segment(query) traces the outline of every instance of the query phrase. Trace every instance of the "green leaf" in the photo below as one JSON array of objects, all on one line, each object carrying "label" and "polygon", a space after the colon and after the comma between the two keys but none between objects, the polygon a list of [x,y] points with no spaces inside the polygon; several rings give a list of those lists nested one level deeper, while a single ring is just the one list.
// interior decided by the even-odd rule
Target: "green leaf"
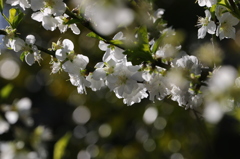
[{"label": "green leaf", "polygon": [[77,19],[71,19],[66,22],[64,22],[65,25],[74,24],[74,23],[78,23],[80,21]]},{"label": "green leaf", "polygon": [[116,45],[122,45],[124,43],[120,40],[110,40],[110,43]]},{"label": "green leaf", "polygon": [[226,5],[226,1],[225,0],[221,0],[217,3],[220,5]]},{"label": "green leaf", "polygon": [[128,45],[133,47],[129,49],[128,49],[123,52],[123,54],[127,55],[128,60],[132,62],[134,65],[141,64],[143,62],[148,62],[153,61],[153,58],[150,51],[150,47],[148,38],[148,34],[147,29],[144,25],[137,30],[137,36],[138,34],[136,41],[135,41],[131,44]]},{"label": "green leaf", "polygon": [[13,23],[15,16],[17,13],[17,9],[13,8],[12,7],[9,11],[9,22],[12,23]]},{"label": "green leaf", "polygon": [[[215,12],[217,5],[216,4],[214,5],[210,8],[210,12],[213,13]],[[215,14],[214,13],[214,15],[215,15]]]},{"label": "green leaf", "polygon": [[5,86],[1,89],[0,94],[1,98],[4,99],[2,98],[7,98],[10,94],[13,88],[13,85],[11,84],[9,84]]},{"label": "green leaf", "polygon": [[15,29],[16,27],[17,29],[17,27],[20,23],[22,20],[24,16],[24,13],[22,12],[18,14],[15,18],[13,24]]},{"label": "green leaf", "polygon": [[71,133],[67,132],[69,133],[67,133],[61,138],[57,141],[54,147],[54,159],[62,159],[64,155],[66,147],[71,137]]},{"label": "green leaf", "polygon": [[2,15],[3,13],[3,9],[4,7],[3,0],[0,0],[0,11]]},{"label": "green leaf", "polygon": [[25,56],[30,52],[27,51],[25,51],[21,53],[20,58],[23,63]]},{"label": "green leaf", "polygon": [[138,34],[139,44],[143,44],[143,48],[145,52],[146,51],[150,52],[150,48],[149,44],[148,35],[147,28],[144,26],[142,26],[138,29],[137,34]]},{"label": "green leaf", "polygon": [[231,10],[231,6],[227,0],[220,0],[218,3],[218,5],[222,5],[222,6],[226,7],[226,8]]},{"label": "green leaf", "polygon": [[24,16],[24,14],[20,9],[12,8],[9,10],[9,17],[8,21],[9,23],[12,27],[13,28],[17,28],[17,27],[22,20]]},{"label": "green leaf", "polygon": [[106,40],[104,39],[100,36],[93,32],[91,32],[89,33],[85,36],[93,38],[104,41]]},{"label": "green leaf", "polygon": [[153,46],[152,53],[154,53],[155,54],[158,49],[161,42],[164,36],[163,33],[155,42]]},{"label": "green leaf", "polygon": [[140,46],[132,49],[128,49],[123,52],[123,54],[127,55],[128,60],[132,62],[133,65],[137,65],[143,63],[141,62],[146,62],[153,61],[152,55],[148,52],[144,51],[143,46],[142,47]]}]

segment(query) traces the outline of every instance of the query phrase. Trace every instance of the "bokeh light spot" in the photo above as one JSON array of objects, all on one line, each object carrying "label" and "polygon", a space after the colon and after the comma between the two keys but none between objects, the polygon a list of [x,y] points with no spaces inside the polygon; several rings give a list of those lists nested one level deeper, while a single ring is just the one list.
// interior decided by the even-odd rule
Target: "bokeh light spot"
[{"label": "bokeh light spot", "polygon": [[143,143],[143,146],[146,151],[150,152],[155,150],[156,146],[156,144],[154,140],[153,139],[149,139]]},{"label": "bokeh light spot", "polygon": [[143,143],[144,142],[148,139],[149,135],[147,131],[144,129],[139,129],[136,134],[136,138],[138,141]]},{"label": "bokeh light spot", "polygon": [[99,149],[97,145],[89,145],[86,150],[87,150],[87,151],[91,156],[92,157],[97,157],[99,153]]},{"label": "bokeh light spot", "polygon": [[85,142],[90,145],[91,144],[95,144],[98,140],[99,138],[96,132],[94,131],[89,132],[86,136],[85,141]]},{"label": "bokeh light spot", "polygon": [[86,151],[83,150],[79,152],[77,158],[78,159],[90,159],[91,158],[90,154]]},{"label": "bokeh light spot", "polygon": [[158,115],[158,110],[154,107],[150,107],[146,109],[143,116],[143,119],[146,124],[152,124],[156,119]]},{"label": "bokeh light spot", "polygon": [[171,140],[168,144],[168,149],[172,152],[178,152],[181,148],[181,143],[177,140]]},{"label": "bokeh light spot", "polygon": [[7,58],[7,59],[2,60],[0,63],[0,76],[5,79],[10,80],[15,79],[18,75],[20,71],[19,65],[14,60],[10,59]]},{"label": "bokeh light spot", "polygon": [[76,108],[73,113],[73,120],[78,124],[83,124],[87,123],[91,116],[90,110],[86,107],[84,106],[80,106]]},{"label": "bokeh light spot", "polygon": [[112,130],[110,125],[106,124],[102,124],[99,128],[98,131],[101,137],[108,137],[111,133]]},{"label": "bokeh light spot", "polygon": [[154,123],[154,127],[159,130],[162,130],[166,127],[167,123],[166,119],[162,117],[158,117],[155,121]]},{"label": "bokeh light spot", "polygon": [[73,133],[75,137],[80,139],[86,136],[87,132],[87,130],[84,126],[80,125],[79,125],[75,127],[73,131]]},{"label": "bokeh light spot", "polygon": [[184,157],[179,153],[175,153],[171,155],[170,159],[184,159]]}]

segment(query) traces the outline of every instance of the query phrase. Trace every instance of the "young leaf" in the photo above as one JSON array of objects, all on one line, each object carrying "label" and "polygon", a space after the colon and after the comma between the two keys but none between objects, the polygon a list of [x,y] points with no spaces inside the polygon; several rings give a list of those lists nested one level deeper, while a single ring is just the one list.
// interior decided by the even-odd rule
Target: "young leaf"
[{"label": "young leaf", "polygon": [[[217,5],[216,4],[214,5],[210,8],[210,12],[213,13],[215,12]],[[215,15],[214,13],[213,15]]]},{"label": "young leaf", "polygon": [[148,44],[149,43],[148,36],[147,28],[145,26],[141,26],[138,30],[137,32],[138,36],[139,39],[141,43]]},{"label": "young leaf", "polygon": [[13,8],[12,7],[9,11],[9,22],[12,24],[14,20],[15,16],[17,12],[17,9]]},{"label": "young leaf", "polygon": [[120,40],[110,40],[111,44],[118,45],[122,45],[124,43]]},{"label": "young leaf", "polygon": [[9,11],[9,18],[8,20],[9,24],[13,27],[11,28],[17,28],[17,27],[22,20],[24,16],[24,14],[21,10],[13,8],[12,7]]},{"label": "young leaf", "polygon": [[144,47],[143,45],[139,45],[135,47],[134,48],[125,50],[123,53],[123,54],[127,55],[128,60],[132,62],[135,65],[141,64],[142,62],[146,62],[153,61],[153,58],[151,54],[149,53],[151,52],[148,52],[144,51]]},{"label": "young leaf", "polygon": [[29,53],[26,51],[25,51],[21,53],[20,57],[21,61],[24,61],[25,56]]},{"label": "young leaf", "polygon": [[137,32],[138,38],[138,42],[137,40],[138,45],[141,45],[142,51],[147,52],[151,53],[150,52],[150,48],[149,44],[148,35],[147,28],[145,26],[141,26],[138,30]]},{"label": "young leaf", "polygon": [[157,49],[158,51],[159,46],[162,41],[163,37],[164,39],[165,34],[162,34],[155,42],[153,46],[152,51],[153,54],[156,53]]},{"label": "young leaf", "polygon": [[104,39],[95,33],[93,32],[91,32],[89,33],[85,36],[93,38],[104,41],[106,40]]},{"label": "young leaf", "polygon": [[71,19],[66,22],[64,22],[65,25],[74,24],[74,23],[78,23],[80,21],[77,19]]},{"label": "young leaf", "polygon": [[132,48],[128,49],[123,52],[123,54],[127,55],[128,60],[132,62],[134,65],[137,64],[141,64],[142,62],[146,62],[153,61],[153,58],[150,52],[150,47],[148,38],[148,34],[147,29],[144,25],[137,30],[137,36],[138,34],[136,41],[135,41],[129,46],[132,46]]},{"label": "young leaf", "polygon": [[1,99],[6,98],[9,96],[13,88],[13,85],[11,84],[9,84],[5,86],[0,90],[0,93]]},{"label": "young leaf", "polygon": [[4,5],[3,4],[3,0],[0,0],[0,11],[2,15],[3,13],[3,9]]},{"label": "young leaf", "polygon": [[17,28],[18,24],[19,25],[23,18],[24,17],[24,13],[22,12],[20,12],[14,19],[13,26],[14,24],[14,28]]},{"label": "young leaf", "polygon": [[57,141],[54,147],[54,159],[62,159],[64,155],[66,146],[67,146],[69,139],[70,141],[71,135],[69,132],[67,133],[61,138]]}]

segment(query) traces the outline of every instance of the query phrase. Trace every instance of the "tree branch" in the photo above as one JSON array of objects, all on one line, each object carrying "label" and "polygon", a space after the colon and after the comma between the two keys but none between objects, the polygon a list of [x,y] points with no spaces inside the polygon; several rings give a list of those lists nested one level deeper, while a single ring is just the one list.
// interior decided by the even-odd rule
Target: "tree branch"
[{"label": "tree branch", "polygon": [[0,35],[7,35],[7,32],[4,30],[0,29]]}]

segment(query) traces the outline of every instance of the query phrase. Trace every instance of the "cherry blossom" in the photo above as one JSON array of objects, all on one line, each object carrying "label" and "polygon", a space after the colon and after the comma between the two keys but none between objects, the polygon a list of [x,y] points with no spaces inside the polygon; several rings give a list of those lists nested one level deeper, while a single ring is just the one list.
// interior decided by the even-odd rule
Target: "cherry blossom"
[{"label": "cherry blossom", "polygon": [[28,1],[29,0],[7,0],[6,3],[11,4],[11,6],[21,5],[20,6],[24,11],[25,9],[26,8],[30,8],[31,6]]},{"label": "cherry blossom", "polygon": [[205,18],[199,17],[197,26],[201,27],[198,30],[198,38],[201,39],[205,37],[207,32],[210,34],[215,34],[216,26],[216,25],[211,19],[211,14],[209,10],[205,10],[205,16],[206,16]]},{"label": "cherry blossom", "polygon": [[217,0],[198,0],[199,7],[200,6],[202,6],[213,7],[211,6],[217,3]]},{"label": "cherry blossom", "polygon": [[219,36],[220,40],[221,40],[225,38],[230,38],[235,39],[235,34],[236,32],[234,27],[233,26],[237,25],[239,21],[238,19],[233,16],[228,12],[223,14],[222,15],[219,19],[220,24],[219,25],[217,28],[216,35]]}]

